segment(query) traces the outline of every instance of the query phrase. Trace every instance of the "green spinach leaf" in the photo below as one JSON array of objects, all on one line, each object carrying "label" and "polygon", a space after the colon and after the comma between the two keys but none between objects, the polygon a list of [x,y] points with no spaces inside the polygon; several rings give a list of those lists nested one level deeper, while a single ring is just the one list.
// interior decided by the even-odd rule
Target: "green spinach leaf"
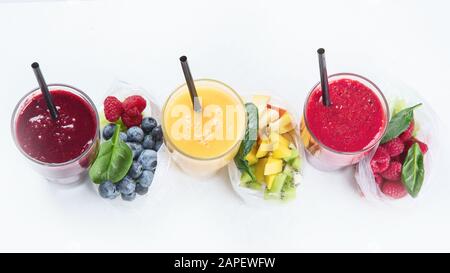
[{"label": "green spinach leaf", "polygon": [[424,170],[423,154],[422,153],[419,144],[415,142],[408,151],[407,155],[403,164],[402,173],[402,180],[409,194],[413,197],[417,197],[420,190],[423,184],[425,171]]},{"label": "green spinach leaf", "polygon": [[393,116],[390,121],[386,132],[381,141],[382,144],[387,142],[395,138],[405,131],[408,127],[413,118],[413,114],[414,110],[421,105],[421,103],[416,105],[402,110]]},{"label": "green spinach leaf", "polygon": [[258,115],[258,110],[254,103],[247,103],[246,102],[245,107],[247,114],[247,126],[245,135],[244,139],[242,143],[242,156],[245,157],[251,150],[253,146],[256,142],[258,135],[258,124],[259,120]]},{"label": "green spinach leaf", "polygon": [[127,173],[132,163],[133,158],[132,151],[124,141],[119,138],[120,130],[119,126],[116,127],[113,137],[109,140],[101,144],[99,153],[89,171],[89,176],[94,183],[99,184],[108,180],[115,183],[121,180]]},{"label": "green spinach leaf", "polygon": [[256,181],[255,175],[253,171],[248,164],[247,160],[245,158],[246,156],[251,150],[256,143],[257,139],[258,131],[258,124],[259,120],[257,107],[252,103],[246,103],[245,106],[247,117],[247,124],[244,138],[241,144],[239,151],[234,160],[238,169],[242,172],[247,172],[253,180],[251,181]]}]

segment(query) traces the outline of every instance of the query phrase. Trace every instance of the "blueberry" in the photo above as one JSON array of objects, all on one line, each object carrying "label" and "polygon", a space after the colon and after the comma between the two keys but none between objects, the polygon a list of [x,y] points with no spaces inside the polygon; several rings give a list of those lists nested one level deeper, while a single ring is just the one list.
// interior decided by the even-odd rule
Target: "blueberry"
[{"label": "blueberry", "polygon": [[142,172],[143,172],[143,168],[141,164],[135,161],[134,161],[131,166],[129,171],[128,172],[128,176],[129,176],[134,179],[136,179],[141,176]]},{"label": "blueberry", "polygon": [[128,176],[125,176],[119,183],[118,190],[123,194],[130,194],[134,192],[135,191],[135,187],[136,185],[132,178]]},{"label": "blueberry", "polygon": [[153,150],[145,149],[140,155],[138,158],[138,162],[142,165],[144,170],[149,170],[154,171],[156,167],[157,163],[157,153]]},{"label": "blueberry", "polygon": [[133,159],[137,159],[139,157],[143,150],[142,144],[133,142],[127,142],[126,144],[131,148],[133,155]]},{"label": "blueberry", "polygon": [[127,134],[123,132],[121,132],[120,131],[119,138],[125,142],[127,142]]},{"label": "blueberry", "polygon": [[162,139],[163,135],[162,130],[160,125],[156,127],[151,131],[151,135],[153,136],[153,139],[157,141]]},{"label": "blueberry", "polygon": [[144,187],[142,184],[138,183],[137,185],[136,183],[136,193],[140,195],[145,195],[148,191],[148,187]]},{"label": "blueberry", "polygon": [[115,130],[115,127],[116,125],[112,123],[110,123],[106,125],[103,130],[103,138],[106,140],[110,139],[113,135]]},{"label": "blueberry", "polygon": [[136,192],[133,192],[129,194],[123,194],[122,192],[121,196],[124,201],[132,201],[134,200],[136,196]]},{"label": "blueberry", "polygon": [[147,117],[143,118],[141,125],[142,130],[146,133],[150,133],[157,125],[157,121],[154,118],[150,117]]},{"label": "blueberry", "polygon": [[144,187],[149,187],[151,185],[154,175],[154,173],[153,172],[148,170],[144,170],[141,176],[137,179],[137,183]]},{"label": "blueberry", "polygon": [[163,142],[164,141],[160,140],[156,142],[153,148],[155,151],[158,151],[163,143]]},{"label": "blueberry", "polygon": [[136,126],[132,126],[134,127],[130,127],[127,132],[127,140],[131,142],[142,142],[144,138],[144,134],[143,130],[140,127]]},{"label": "blueberry", "polygon": [[117,196],[116,188],[114,184],[110,181],[106,181],[101,184],[100,185],[98,189],[100,196],[107,199],[115,199]]},{"label": "blueberry", "polygon": [[151,135],[147,135],[144,137],[143,144],[143,148],[146,149],[153,149],[153,148],[155,144],[155,142],[153,140]]}]

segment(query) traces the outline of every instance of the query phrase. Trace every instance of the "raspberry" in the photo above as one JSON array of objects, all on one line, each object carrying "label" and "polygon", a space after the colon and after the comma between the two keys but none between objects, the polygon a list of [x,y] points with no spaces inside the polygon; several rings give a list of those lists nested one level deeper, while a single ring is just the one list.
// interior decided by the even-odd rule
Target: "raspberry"
[{"label": "raspberry", "polygon": [[374,174],[374,178],[377,185],[380,186],[382,185],[383,181],[383,177],[379,174]]},{"label": "raspberry", "polygon": [[387,151],[390,157],[394,157],[401,154],[404,150],[404,144],[402,140],[401,141],[399,137],[395,138],[382,145]]},{"label": "raspberry", "polygon": [[134,126],[138,126],[141,125],[142,120],[142,116],[140,113],[137,115],[130,115],[127,113],[123,113],[122,116],[122,120],[123,124],[129,128]]},{"label": "raspberry", "polygon": [[117,121],[123,113],[123,109],[122,104],[116,97],[112,96],[108,96],[104,101],[104,110],[105,116],[108,121],[113,122]]},{"label": "raspberry", "polygon": [[[415,138],[412,138],[405,142],[405,153],[407,153],[413,144],[418,143],[421,150],[423,154],[426,154],[428,150],[428,145],[423,142],[420,141]],[[405,156],[406,158],[406,155]]]},{"label": "raspberry", "polygon": [[404,132],[399,135],[399,138],[404,142],[410,139],[413,135],[414,127],[415,125],[414,120],[412,120],[409,126]]},{"label": "raspberry", "polygon": [[416,141],[412,138],[413,139],[410,139],[404,142],[404,151],[406,155],[407,153],[411,147],[415,142]]},{"label": "raspberry", "polygon": [[401,179],[402,165],[400,162],[395,161],[391,161],[390,165],[389,166],[385,171],[381,173],[381,176],[385,179],[392,181],[400,180]]},{"label": "raspberry", "polygon": [[385,181],[381,187],[381,191],[386,195],[390,197],[395,199],[399,199],[405,196],[406,196],[407,192],[406,189],[401,181]]},{"label": "raspberry", "polygon": [[395,161],[399,162],[403,164],[404,161],[406,157],[407,153],[406,147],[404,151],[402,154],[401,154],[397,156],[391,158],[391,161]]},{"label": "raspberry", "polygon": [[126,98],[123,102],[123,107],[125,111],[127,111],[133,108],[137,108],[138,112],[141,113],[143,112],[146,107],[146,100],[141,96],[137,95],[133,95]]},{"label": "raspberry", "polygon": [[386,149],[382,147],[378,147],[378,148],[373,157],[370,163],[372,170],[374,174],[380,173],[384,171],[389,167],[390,159],[389,155],[386,150]]}]

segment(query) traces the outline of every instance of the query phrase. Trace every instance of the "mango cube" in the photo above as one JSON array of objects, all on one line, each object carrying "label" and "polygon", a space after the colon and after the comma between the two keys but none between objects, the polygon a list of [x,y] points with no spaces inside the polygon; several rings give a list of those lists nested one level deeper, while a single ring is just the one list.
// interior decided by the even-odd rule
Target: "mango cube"
[{"label": "mango cube", "polygon": [[281,118],[274,122],[272,122],[269,126],[271,130],[272,131],[280,133],[278,134],[283,134],[288,132],[294,129],[293,120],[292,116],[289,113],[285,113]]},{"label": "mango cube", "polygon": [[274,180],[276,176],[274,173],[273,175],[269,175],[265,176],[265,182],[267,186],[267,190],[268,189],[270,190],[272,187]]},{"label": "mango cube", "polygon": [[267,163],[265,165],[264,171],[264,175],[269,175],[281,173],[283,165],[283,160],[270,157],[267,159]]},{"label": "mango cube", "polygon": [[258,146],[254,145],[251,150],[245,157],[245,158],[250,166],[256,164],[258,162],[258,158],[256,156],[257,151],[257,147]]},{"label": "mango cube", "polygon": [[265,170],[265,166],[267,162],[267,158],[263,158],[259,160],[258,161],[255,168],[255,175],[257,182],[264,183],[265,179],[264,174]]},{"label": "mango cube", "polygon": [[273,150],[273,146],[270,142],[270,140],[266,138],[262,140],[256,153],[256,157],[259,158],[261,158],[267,155],[269,151],[271,151]]}]

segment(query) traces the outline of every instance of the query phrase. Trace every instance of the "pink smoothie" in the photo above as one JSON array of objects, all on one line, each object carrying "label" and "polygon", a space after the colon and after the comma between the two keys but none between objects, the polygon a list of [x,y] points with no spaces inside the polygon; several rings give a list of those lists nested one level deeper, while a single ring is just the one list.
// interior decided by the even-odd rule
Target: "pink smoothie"
[{"label": "pink smoothie", "polygon": [[322,104],[322,91],[320,85],[312,92],[306,107],[306,117],[309,129],[316,138],[324,145],[338,152],[357,152],[363,150],[372,143],[374,139],[379,138],[387,121],[386,116],[381,101],[371,89],[362,83],[356,80],[344,78],[329,82],[330,99],[333,105],[327,107]]},{"label": "pink smoothie", "polygon": [[61,163],[69,161],[76,158],[89,148],[96,137],[97,123],[95,110],[81,97],[73,93],[63,90],[52,90],[51,93],[59,114],[58,120],[52,120],[44,99],[42,94],[39,94],[30,99],[18,115],[16,122],[16,135],[18,143],[26,154],[39,161],[47,163]]}]

